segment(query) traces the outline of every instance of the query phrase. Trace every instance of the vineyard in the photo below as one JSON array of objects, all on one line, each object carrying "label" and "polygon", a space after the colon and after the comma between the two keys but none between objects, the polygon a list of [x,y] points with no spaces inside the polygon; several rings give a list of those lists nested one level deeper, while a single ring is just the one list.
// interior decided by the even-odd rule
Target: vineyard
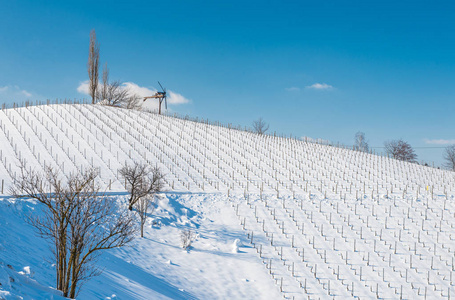
[{"label": "vineyard", "polygon": [[[267,280],[259,283],[270,285],[274,291],[285,299],[455,299],[455,173],[396,160],[380,155],[274,135],[261,135],[220,124],[98,105],[78,104],[53,104],[1,109],[0,114],[0,168],[1,194],[7,199],[13,179],[19,175],[21,163],[40,172],[48,165],[60,170],[63,176],[92,167],[100,170],[99,183],[108,194],[124,194],[125,188],[118,171],[125,164],[138,161],[159,167],[165,175],[165,195],[179,198],[181,203],[191,196],[192,205],[198,199],[212,198],[222,202],[219,214],[230,215],[235,222],[230,224],[242,232],[244,242],[253,254],[251,262],[259,265]],[[210,291],[202,295],[194,292],[195,297],[210,297]]]}]

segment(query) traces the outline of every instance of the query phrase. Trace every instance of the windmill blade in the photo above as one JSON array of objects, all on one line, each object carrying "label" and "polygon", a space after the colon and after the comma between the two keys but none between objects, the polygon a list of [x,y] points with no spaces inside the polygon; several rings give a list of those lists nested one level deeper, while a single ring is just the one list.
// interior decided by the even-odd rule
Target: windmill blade
[{"label": "windmill blade", "polygon": [[158,82],[163,92],[165,92],[165,90],[159,81]]},{"label": "windmill blade", "polygon": [[166,111],[167,109],[167,98],[166,91],[164,97],[165,105]]}]

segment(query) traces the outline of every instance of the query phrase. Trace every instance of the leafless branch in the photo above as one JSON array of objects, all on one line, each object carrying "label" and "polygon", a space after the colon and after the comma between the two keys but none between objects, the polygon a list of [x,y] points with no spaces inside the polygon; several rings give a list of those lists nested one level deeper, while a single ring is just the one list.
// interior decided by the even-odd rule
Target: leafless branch
[{"label": "leafless branch", "polygon": [[141,109],[140,97],[134,94],[131,94],[129,89],[126,88],[121,81],[117,80],[118,81],[109,82],[109,70],[106,63],[103,69],[102,84],[98,88],[96,94],[96,98],[100,103],[105,105],[122,107],[130,109]]},{"label": "leafless branch", "polygon": [[125,103],[124,107],[128,109],[140,110],[142,107],[141,99],[138,95],[134,94],[133,94],[129,96],[128,96],[125,102]]},{"label": "leafless branch", "polygon": [[259,134],[263,134],[269,129],[269,125],[262,119],[262,117],[257,120],[253,122],[253,131]]},{"label": "leafless branch", "polygon": [[367,142],[365,137],[365,133],[361,132],[357,132],[355,136],[355,140],[354,149],[358,151],[367,152],[369,151],[369,147],[368,142]]},{"label": "leafless branch", "polygon": [[134,204],[140,199],[144,197],[152,195],[162,190],[163,186],[163,182],[164,176],[161,172],[159,168],[156,167],[152,168],[145,164],[141,163],[135,163],[132,165],[125,164],[119,171],[120,174],[124,179],[126,183],[126,188],[130,194],[129,203],[129,209],[132,210]]},{"label": "leafless branch", "polygon": [[414,152],[414,149],[406,142],[401,139],[397,140],[393,140],[384,142],[386,152],[394,158],[399,160],[411,162],[416,162],[417,156]]},{"label": "leafless branch", "polygon": [[143,237],[144,233],[144,226],[149,213],[153,213],[153,211],[155,208],[156,197],[153,195],[149,196],[148,196],[140,198],[135,205],[138,216],[139,214],[140,221],[141,237]]},{"label": "leafless branch", "polygon": [[95,169],[86,170],[76,174],[71,174],[65,179],[59,176],[57,170],[50,167],[46,168],[43,175],[33,170],[28,170],[23,163],[20,167],[21,173],[19,177],[15,178],[10,193],[19,197],[33,198],[43,205],[45,209],[42,214],[30,216],[30,223],[36,228],[39,235],[50,240],[56,261],[57,289],[63,292],[64,297],[74,298],[78,291],[81,281],[87,280],[99,272],[94,263],[98,250],[120,247],[131,241],[135,229],[131,215],[126,212],[119,213],[114,200],[99,194],[100,188],[94,183],[99,174]]},{"label": "leafless branch", "polygon": [[125,164],[119,171],[120,175],[124,178],[128,192],[130,193],[129,204],[129,210],[132,210],[134,205],[140,218],[141,236],[143,238],[143,230],[149,209],[153,207],[156,193],[160,192],[163,188],[163,182],[164,176],[158,167],[151,168],[147,165],[142,163],[135,163],[132,165]]},{"label": "leafless branch", "polygon": [[448,146],[445,150],[443,156],[446,161],[446,162],[445,166],[450,169],[450,170],[455,171],[455,145],[450,145],[452,146]]}]

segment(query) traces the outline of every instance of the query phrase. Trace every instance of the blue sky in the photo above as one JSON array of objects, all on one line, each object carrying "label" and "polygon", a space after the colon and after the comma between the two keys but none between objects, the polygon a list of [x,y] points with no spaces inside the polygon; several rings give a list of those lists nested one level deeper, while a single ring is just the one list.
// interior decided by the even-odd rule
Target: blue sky
[{"label": "blue sky", "polygon": [[420,147],[442,147],[455,142],[453,114],[455,107],[455,3],[448,1],[2,1],[0,13],[0,102],[22,101],[27,99],[86,98],[77,88],[87,79],[86,65],[90,30],[95,28],[100,46],[100,60],[109,65],[111,78],[129,82],[139,88],[156,89],[158,80],[181,97],[181,103],[169,106],[175,112],[246,126],[261,116],[270,124],[271,130],[294,136],[308,136],[352,145],[356,131],[364,131],[371,147],[382,146],[385,140],[402,138],[415,147],[420,160],[442,162],[442,149]]}]

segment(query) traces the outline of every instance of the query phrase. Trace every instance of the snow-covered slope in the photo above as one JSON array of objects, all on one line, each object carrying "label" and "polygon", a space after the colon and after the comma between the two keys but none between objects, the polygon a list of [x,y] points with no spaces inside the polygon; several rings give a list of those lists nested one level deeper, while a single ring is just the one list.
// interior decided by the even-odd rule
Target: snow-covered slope
[{"label": "snow-covered slope", "polygon": [[[19,160],[26,160],[28,165],[39,170],[50,164],[67,174],[89,166],[97,167],[101,170],[100,183],[114,197],[122,201],[125,191],[117,171],[126,161],[141,160],[160,167],[166,175],[166,192],[147,230],[145,239],[136,239],[132,247],[106,252],[101,262],[106,269],[103,275],[88,283],[81,297],[156,298],[241,298],[274,299],[281,296],[291,299],[346,298],[447,298],[455,296],[454,280],[455,226],[454,173],[398,161],[381,156],[292,139],[251,133],[217,125],[98,105],[78,105],[60,104],[0,110],[0,175],[3,185],[4,200],[0,200],[1,212],[7,223],[1,223],[0,258],[0,298],[3,290],[13,295],[27,294],[29,289],[42,296],[53,291],[42,292],[33,285],[52,286],[52,266],[41,263],[46,250],[39,251],[40,255],[25,255],[23,236],[42,246],[26,224],[17,225],[29,209],[39,209],[36,204],[10,199],[6,193],[13,177],[17,175]],[[180,229],[191,227],[199,236],[191,253],[183,253],[179,246]],[[45,271],[34,279],[16,271],[29,265]],[[5,288],[4,280],[14,272],[22,286],[12,283]],[[18,228],[13,236],[8,226]]]}]

